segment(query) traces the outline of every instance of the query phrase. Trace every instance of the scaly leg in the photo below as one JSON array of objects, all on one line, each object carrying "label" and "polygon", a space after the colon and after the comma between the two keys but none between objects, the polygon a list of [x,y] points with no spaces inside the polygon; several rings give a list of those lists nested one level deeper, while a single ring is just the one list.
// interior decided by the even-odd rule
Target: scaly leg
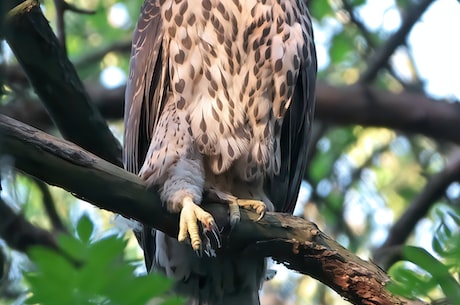
[{"label": "scaly leg", "polygon": [[[217,243],[217,247],[221,246],[219,231],[212,215],[205,211],[196,204],[193,201],[191,197],[184,197],[182,201],[182,209],[180,213],[180,218],[178,240],[182,242],[186,241],[187,237],[190,237],[190,241],[193,249],[201,255],[201,253],[203,246],[199,231],[198,221],[200,221],[203,226],[203,230],[205,234],[211,232]],[[206,235],[205,252],[207,252],[212,250],[209,240]]]}]

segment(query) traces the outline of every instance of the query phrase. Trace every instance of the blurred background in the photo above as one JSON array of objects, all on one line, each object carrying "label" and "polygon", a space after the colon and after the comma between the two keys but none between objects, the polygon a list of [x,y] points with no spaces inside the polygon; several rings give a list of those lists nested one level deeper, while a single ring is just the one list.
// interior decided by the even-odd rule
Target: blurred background
[{"label": "blurred background", "polygon": [[[449,280],[458,294],[458,273],[460,265],[460,182],[460,107],[458,103],[460,96],[460,41],[457,36],[460,26],[460,2],[453,0],[312,0],[308,2],[313,19],[319,67],[317,93],[317,109],[307,171],[295,213],[316,223],[321,230],[364,259],[372,259],[391,274],[403,295],[420,297],[429,302],[443,300],[450,295],[441,279],[428,266],[444,266],[451,276]],[[138,18],[142,0],[68,0],[71,6],[92,13],[55,9],[60,0],[41,2],[42,11],[59,37],[94,103],[108,122],[116,138],[122,141],[122,125],[124,86],[127,78],[132,31]],[[64,231],[73,232],[77,222],[83,214],[88,215],[95,228],[93,238],[98,239],[112,233],[129,237],[126,255],[138,265],[138,272],[142,273],[142,254],[127,226],[115,221],[112,214],[95,208],[59,188],[52,187],[14,170],[14,160],[3,156],[0,161],[2,203],[10,206],[32,223],[54,233]],[[54,135],[59,134],[6,41],[2,41],[0,52],[0,112]],[[340,296],[312,278],[291,272],[274,262],[271,268],[277,271],[277,276],[264,284],[261,304],[347,304]],[[0,304],[23,304],[29,286],[22,275],[33,267],[25,254],[12,249],[0,238]],[[426,260],[421,262],[403,251],[408,244],[426,250]]]}]

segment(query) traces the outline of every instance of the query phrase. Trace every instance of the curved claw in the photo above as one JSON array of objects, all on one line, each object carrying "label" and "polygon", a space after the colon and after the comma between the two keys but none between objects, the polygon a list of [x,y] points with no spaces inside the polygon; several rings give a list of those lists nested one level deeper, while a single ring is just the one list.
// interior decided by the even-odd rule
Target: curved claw
[{"label": "curved claw", "polygon": [[265,215],[265,209],[259,214],[261,215],[257,218],[256,222],[260,221]]},{"label": "curved claw", "polygon": [[185,197],[182,201],[182,209],[180,215],[180,220],[178,240],[182,242],[188,240],[190,237],[190,242],[198,257],[202,257],[204,253],[209,256],[215,256],[215,252],[211,243],[210,236],[214,241],[219,249],[222,245],[219,230],[211,214],[210,214],[194,203],[190,197]]},{"label": "curved claw", "polygon": [[221,248],[222,246],[222,242],[219,229],[215,223],[213,223],[213,225],[209,231],[207,232],[211,232],[214,239],[217,245],[217,248]]}]

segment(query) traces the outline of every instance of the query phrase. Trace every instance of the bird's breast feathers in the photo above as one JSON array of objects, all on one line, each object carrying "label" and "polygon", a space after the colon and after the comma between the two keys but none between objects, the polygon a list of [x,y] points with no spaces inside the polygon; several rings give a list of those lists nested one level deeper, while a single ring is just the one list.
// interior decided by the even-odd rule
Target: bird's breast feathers
[{"label": "bird's breast feathers", "polygon": [[309,58],[305,35],[308,20],[303,15],[303,6],[298,7],[296,1],[278,0],[200,0],[196,1],[184,0],[160,0],[164,31],[163,53],[169,65],[170,88],[172,93],[170,96],[178,111],[186,111],[191,133],[200,152],[208,157],[210,167],[215,174],[223,173],[235,162],[246,171],[240,174],[243,179],[249,181],[264,174],[276,174],[279,170],[280,164],[279,135],[283,117],[290,103],[295,87],[301,63]]}]

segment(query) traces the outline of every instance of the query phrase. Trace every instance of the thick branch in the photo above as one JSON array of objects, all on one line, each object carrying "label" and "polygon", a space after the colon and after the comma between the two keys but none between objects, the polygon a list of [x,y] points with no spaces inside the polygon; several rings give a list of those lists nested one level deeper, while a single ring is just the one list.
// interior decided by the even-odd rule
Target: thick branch
[{"label": "thick branch", "polygon": [[345,87],[335,87],[322,83],[318,83],[317,104],[315,118],[335,124],[356,124],[366,126],[380,126],[400,130],[404,132],[423,134],[441,140],[448,140],[460,144],[460,133],[456,132],[460,116],[460,104],[430,99],[424,95],[410,92],[394,93],[366,86],[356,85]]},{"label": "thick branch", "polygon": [[[441,140],[448,140],[460,144],[460,134],[456,131],[460,120],[460,104],[431,99],[422,94],[406,92],[396,93],[380,90],[371,87],[356,85],[345,87],[339,87],[328,85],[323,82],[319,82],[317,88],[317,95],[316,118],[325,122],[333,124],[356,124],[366,126],[381,126],[399,130],[410,133],[420,133]],[[123,87],[107,90],[99,86],[88,86],[88,92],[103,115],[108,119],[122,119],[124,91]],[[18,101],[0,107],[0,112],[32,125],[46,130],[48,121],[45,109],[40,107],[36,101]]]},{"label": "thick branch", "polygon": [[90,100],[75,70],[55,36],[40,9],[38,1],[28,0],[17,5],[18,0],[8,0],[8,5],[15,8],[10,10],[7,18],[5,36],[16,57],[27,74],[35,90],[40,97],[64,137],[95,153],[105,159],[117,164],[121,164],[121,147],[109,129],[105,121]]},{"label": "thick branch", "polygon": [[[172,236],[177,236],[178,217],[168,213],[162,209],[158,196],[154,193],[146,190],[145,185],[139,178],[93,155],[70,143],[55,138],[4,116],[0,115],[0,153],[12,155],[15,159],[15,164],[17,168],[49,183],[63,188],[101,208],[109,210],[154,226]],[[342,247],[318,230],[316,225],[300,218],[276,213],[269,213],[260,221],[254,222],[258,215],[242,210],[242,220],[225,239],[224,248],[218,253],[244,253],[248,255],[272,256],[276,260],[285,264],[290,268],[318,279],[355,304],[406,304],[410,303],[390,294],[384,287],[389,280],[388,276],[374,264],[362,260]],[[227,212],[223,205],[205,205],[214,215],[219,226],[227,225]]]}]

